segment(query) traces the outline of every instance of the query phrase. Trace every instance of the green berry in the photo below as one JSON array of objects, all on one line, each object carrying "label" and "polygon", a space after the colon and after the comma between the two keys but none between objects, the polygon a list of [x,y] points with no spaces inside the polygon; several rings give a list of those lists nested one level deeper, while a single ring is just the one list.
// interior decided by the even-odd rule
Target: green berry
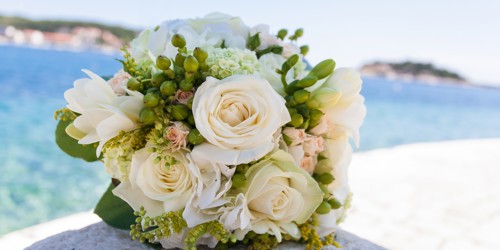
[{"label": "green berry", "polygon": [[186,43],[186,42],[185,38],[181,35],[180,34],[176,34],[172,37],[171,41],[173,46],[179,48],[181,48],[185,47]]},{"label": "green berry", "polygon": [[208,57],[208,53],[201,49],[202,48],[196,47],[193,52],[194,57],[195,56],[199,63],[204,63]]},{"label": "green berry", "polygon": [[170,68],[171,64],[171,60],[165,56],[161,55],[159,56],[158,56],[156,60],[156,64],[157,68],[161,69],[162,70],[166,70]]},{"label": "green berry", "polygon": [[166,81],[161,84],[160,89],[161,94],[165,96],[171,96],[175,94],[177,90],[177,85],[175,82],[171,81]]},{"label": "green berry", "polygon": [[193,87],[194,86],[192,82],[187,82],[189,81],[182,80],[179,84],[179,88],[183,91],[188,92],[186,91],[191,91]]},{"label": "green berry", "polygon": [[300,90],[296,91],[293,95],[294,100],[299,104],[305,103],[309,98],[310,94],[309,91],[305,90],[301,89],[303,90]]},{"label": "green berry", "polygon": [[194,73],[195,72],[198,70],[199,64],[198,60],[193,56],[191,55],[189,55],[184,61],[183,65],[186,72]]},{"label": "green berry", "polygon": [[175,120],[180,121],[181,121],[185,119],[189,116],[189,111],[187,107],[185,105],[181,104],[176,104],[171,106],[171,114]]},{"label": "green berry", "polygon": [[149,108],[143,108],[140,113],[140,120],[143,124],[147,125],[152,124],[156,121],[157,117],[156,113],[151,109]]},{"label": "green berry", "polygon": [[319,181],[324,184],[326,185],[331,184],[334,180],[334,178],[332,174],[327,172],[324,173],[319,176]]},{"label": "green berry", "polygon": [[136,91],[140,91],[142,88],[142,84],[135,78],[130,78],[127,83],[127,87],[129,90]]},{"label": "green berry", "polygon": [[151,93],[148,93],[144,96],[143,101],[145,107],[150,108],[157,106],[159,103],[159,97],[157,93],[149,92]]},{"label": "green berry", "polygon": [[301,114],[295,113],[293,114],[291,114],[291,118],[290,125],[292,125],[294,127],[299,127],[304,121],[303,116]]},{"label": "green berry", "polygon": [[339,209],[342,205],[337,199],[333,198],[329,200],[328,201],[328,202],[330,205],[332,209]]},{"label": "green berry", "polygon": [[163,72],[157,72],[152,76],[151,83],[153,86],[158,87],[165,81],[168,80],[167,74],[166,76]]},{"label": "green berry", "polygon": [[188,142],[194,145],[196,145],[201,144],[204,140],[200,133],[197,129],[191,129],[187,137],[188,138]]},{"label": "green berry", "polygon": [[332,208],[328,202],[324,201],[322,202],[321,203],[316,210],[316,213],[321,214],[328,214],[331,210]]}]

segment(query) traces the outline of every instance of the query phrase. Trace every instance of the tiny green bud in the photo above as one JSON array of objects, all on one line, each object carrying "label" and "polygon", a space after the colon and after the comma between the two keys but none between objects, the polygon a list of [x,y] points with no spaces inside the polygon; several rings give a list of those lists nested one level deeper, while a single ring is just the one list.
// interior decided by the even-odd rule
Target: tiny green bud
[{"label": "tiny green bud", "polygon": [[317,109],[314,109],[310,110],[310,125],[309,123],[310,128],[314,128],[317,124],[318,125],[322,118],[324,114],[323,112]]},{"label": "tiny green bud", "polygon": [[181,48],[185,47],[186,43],[186,42],[185,38],[181,35],[180,34],[176,34],[172,37],[171,41],[173,46],[179,48]]},{"label": "tiny green bud", "polygon": [[323,112],[317,109],[313,109],[311,110],[310,111],[310,115],[311,119],[316,120],[320,120],[324,114]]},{"label": "tiny green bud", "polygon": [[127,87],[129,90],[136,91],[140,91],[142,88],[142,84],[135,78],[130,78],[127,83]]},{"label": "tiny green bud", "polygon": [[304,56],[306,56],[309,51],[309,46],[305,45],[304,45],[300,47],[300,53]]},{"label": "tiny green bud", "polygon": [[335,67],[335,61],[331,59],[327,59],[319,63],[312,69],[311,70],[308,75],[312,76],[316,76],[318,79],[319,80],[325,78],[330,75],[331,75]]},{"label": "tiny green bud", "polygon": [[310,115],[310,111],[306,104],[299,104],[301,105],[297,105],[296,108],[298,113],[305,117],[309,117]]},{"label": "tiny green bud", "polygon": [[149,108],[143,108],[140,113],[140,120],[143,124],[147,125],[152,124],[156,121],[157,117],[156,113],[151,109]]},{"label": "tiny green bud", "polygon": [[309,98],[306,103],[307,107],[311,109],[316,109],[320,107],[321,105],[321,104],[317,99],[313,98]]},{"label": "tiny green bud", "polygon": [[332,209],[339,209],[342,205],[337,199],[333,198],[332,197],[329,201],[328,199],[328,202],[330,205]]},{"label": "tiny green bud", "polygon": [[192,105],[193,103],[194,97],[193,97],[189,99],[186,104],[189,109],[192,109]]},{"label": "tiny green bud", "polygon": [[193,56],[191,55],[189,55],[184,61],[183,65],[186,72],[196,72],[199,66],[198,60]]},{"label": "tiny green bud", "polygon": [[291,116],[290,126],[291,125],[294,127],[298,127],[303,124],[304,119],[302,115],[297,113],[293,114]]},{"label": "tiny green bud", "polygon": [[179,87],[181,90],[186,92],[191,90],[193,87],[194,86],[192,82],[188,82],[188,81],[183,80],[179,83]]},{"label": "tiny green bud", "polygon": [[188,124],[195,126],[193,125],[195,125],[195,121],[194,116],[193,114],[190,114],[187,119]]},{"label": "tiny green bud", "polygon": [[308,76],[305,77],[297,82],[297,87],[302,88],[306,88],[314,85],[318,80],[318,78],[317,77],[308,75]]},{"label": "tiny green bud", "polygon": [[149,93],[148,93],[144,96],[143,101],[145,107],[150,108],[157,106],[159,103],[159,98],[158,94],[151,92]]},{"label": "tiny green bud", "polygon": [[182,53],[178,53],[175,58],[175,64],[178,66],[182,67],[184,66],[184,62],[186,58],[187,57],[182,54]]},{"label": "tiny green bud", "polygon": [[180,121],[181,121],[185,119],[189,116],[189,111],[187,107],[185,105],[181,104],[176,104],[171,106],[171,114],[175,120]]},{"label": "tiny green bud", "polygon": [[299,128],[304,129],[308,129],[310,122],[310,118],[306,118],[303,123]]},{"label": "tiny green bud", "polygon": [[331,184],[334,180],[334,178],[332,174],[327,172],[323,173],[319,176],[319,181],[324,184],[326,185]]},{"label": "tiny green bud", "polygon": [[260,40],[259,33],[256,33],[256,34],[250,37],[249,38],[247,44],[247,45],[250,50],[254,50],[258,48],[259,47],[261,43]]},{"label": "tiny green bud", "polygon": [[298,104],[297,101],[295,101],[294,97],[289,95],[290,96],[286,96],[285,98],[286,102],[286,106],[289,107],[293,107],[297,105]]},{"label": "tiny green bud", "polygon": [[295,54],[290,57],[283,63],[281,71],[284,73],[288,72],[298,61],[299,60],[299,56],[296,54]]},{"label": "tiny green bud", "polygon": [[151,82],[152,86],[159,87],[164,81],[168,80],[168,77],[162,72],[158,72],[154,74],[151,80]]},{"label": "tiny green bud", "polygon": [[196,47],[193,52],[194,57],[195,56],[199,63],[204,63],[208,57],[208,53],[202,49],[198,47]]},{"label": "tiny green bud", "polygon": [[165,96],[171,96],[175,94],[177,90],[177,85],[175,82],[171,81],[166,81],[161,84],[160,89],[161,94]]},{"label": "tiny green bud", "polygon": [[[298,81],[299,80],[296,80],[292,82],[286,86],[285,91],[287,94],[292,95],[294,95],[292,94],[301,88],[297,87]],[[282,78],[283,80],[283,76],[282,74]]]},{"label": "tiny green bud", "polygon": [[300,90],[296,91],[293,95],[294,100],[299,104],[305,103],[309,98],[310,94],[309,91],[305,90],[301,89],[303,90]]},{"label": "tiny green bud", "polygon": [[196,145],[201,144],[204,140],[199,131],[197,130],[199,129],[193,128],[195,129],[191,129],[187,137],[188,138],[188,142],[194,145]]},{"label": "tiny green bud", "polygon": [[171,64],[171,60],[165,56],[161,55],[157,57],[156,61],[156,65],[159,69],[164,70],[166,70],[170,68]]},{"label": "tiny green bud", "polygon": [[232,186],[235,188],[240,188],[244,186],[246,181],[246,178],[244,174],[238,173],[239,174],[234,174],[232,178]]},{"label": "tiny green bud", "polygon": [[294,35],[297,39],[298,38],[303,36],[303,32],[304,32],[302,28],[300,28],[296,30]]},{"label": "tiny green bud", "polygon": [[281,39],[282,40],[284,40],[286,36],[288,33],[289,32],[285,29],[282,29],[278,31],[277,37]]},{"label": "tiny green bud", "polygon": [[324,201],[322,202],[321,203],[316,210],[316,213],[321,214],[326,214],[330,212],[332,208],[328,202]]}]

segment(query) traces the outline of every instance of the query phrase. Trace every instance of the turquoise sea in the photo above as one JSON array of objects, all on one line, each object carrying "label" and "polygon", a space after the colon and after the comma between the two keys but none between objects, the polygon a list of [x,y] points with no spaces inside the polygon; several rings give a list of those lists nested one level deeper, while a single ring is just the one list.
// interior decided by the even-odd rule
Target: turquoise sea
[{"label": "turquoise sea", "polygon": [[[101,75],[111,75],[121,67],[114,59],[118,57],[87,52],[83,53],[41,50],[8,46],[0,46],[0,235],[28,226],[73,213],[92,209],[110,180],[100,163],[90,164],[67,156],[55,146],[53,134],[56,124],[52,113],[65,105],[63,94],[65,90],[72,86],[74,80],[85,76],[79,69],[87,68]],[[364,80],[363,94],[365,95],[368,114],[361,130],[362,137],[360,151],[409,143],[472,138],[485,138],[500,137],[500,89],[479,88],[449,85],[439,85],[411,84],[403,82],[372,78]]]}]

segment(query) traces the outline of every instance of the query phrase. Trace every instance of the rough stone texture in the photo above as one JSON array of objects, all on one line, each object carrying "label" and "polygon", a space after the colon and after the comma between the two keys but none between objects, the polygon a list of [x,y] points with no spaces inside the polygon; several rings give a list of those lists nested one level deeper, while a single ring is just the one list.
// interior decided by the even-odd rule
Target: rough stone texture
[{"label": "rough stone texture", "polygon": [[[67,231],[53,236],[38,242],[27,248],[29,250],[62,249],[101,249],[142,250],[140,249],[148,250],[153,249],[136,241],[132,241],[127,230],[121,230],[110,227],[103,222],[99,222],[78,230]],[[345,231],[340,230],[337,235],[337,240],[342,246],[342,250],[379,250],[383,248]],[[286,242],[277,248],[281,250],[290,249],[304,249],[304,246],[293,242]],[[234,249],[245,249],[244,245]],[[334,247],[323,248],[326,249],[338,249]]]}]

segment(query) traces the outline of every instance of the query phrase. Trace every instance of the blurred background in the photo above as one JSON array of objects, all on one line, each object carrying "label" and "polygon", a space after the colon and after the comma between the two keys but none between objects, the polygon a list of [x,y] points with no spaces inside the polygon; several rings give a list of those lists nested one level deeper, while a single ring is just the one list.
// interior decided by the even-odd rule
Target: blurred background
[{"label": "blurred background", "polygon": [[[398,147],[416,143],[471,139],[500,138],[500,71],[497,64],[500,54],[500,2],[491,0],[465,1],[440,0],[402,1],[391,0],[319,1],[271,1],[257,0],[238,3],[222,1],[160,1],[146,0],[131,2],[90,0],[80,3],[54,1],[0,0],[0,236],[16,230],[74,213],[92,209],[108,185],[109,179],[101,163],[90,164],[67,156],[54,144],[54,111],[65,106],[63,92],[72,86],[74,80],[85,76],[80,69],[88,69],[101,75],[113,75],[122,66],[115,59],[120,58],[119,48],[127,43],[144,28],[151,28],[165,20],[183,18],[201,17],[215,11],[241,17],[246,24],[253,26],[261,23],[270,24],[271,30],[304,28],[305,33],[298,43],[310,45],[308,60],[312,65],[326,58],[334,58],[338,67],[354,67],[361,71],[364,80],[363,93],[369,113],[361,130],[361,143],[354,156],[351,180],[354,195],[353,210],[345,222],[345,229],[391,249],[420,249],[460,249],[468,244],[478,249],[500,249],[500,243],[485,236],[469,237],[470,231],[486,222],[497,221],[492,228],[500,228],[500,206],[497,195],[483,201],[490,209],[477,212],[462,231],[450,236],[448,228],[456,228],[459,222],[444,222],[436,218],[429,221],[429,225],[444,223],[444,233],[436,233],[424,224],[417,227],[407,223],[416,217],[410,212],[444,200],[454,191],[438,196],[429,195],[442,189],[438,184],[426,191],[417,191],[436,175],[463,181],[450,184],[451,190],[472,190],[466,185],[473,185],[469,177],[475,173],[485,173],[475,179],[489,190],[477,189],[477,193],[497,191],[493,178],[482,180],[483,176],[500,177],[500,161],[496,160],[500,147],[500,140],[476,140],[438,144],[422,144]],[[386,184],[402,176],[398,171],[406,171],[404,185],[417,190],[415,195],[429,198],[415,204],[412,199],[400,200],[406,193],[390,194],[399,187]],[[419,158],[428,160],[418,173],[421,178],[412,178],[407,171],[419,169]],[[440,213],[453,219],[464,217],[460,213],[454,217],[441,207]],[[471,211],[469,205],[477,207],[478,201],[472,200],[462,208]],[[453,237],[470,240],[456,245]],[[436,210],[428,210],[428,215],[437,217]],[[477,217],[487,212],[496,217]],[[454,203],[442,206],[459,206]],[[463,175],[455,176],[459,170]]]}]

